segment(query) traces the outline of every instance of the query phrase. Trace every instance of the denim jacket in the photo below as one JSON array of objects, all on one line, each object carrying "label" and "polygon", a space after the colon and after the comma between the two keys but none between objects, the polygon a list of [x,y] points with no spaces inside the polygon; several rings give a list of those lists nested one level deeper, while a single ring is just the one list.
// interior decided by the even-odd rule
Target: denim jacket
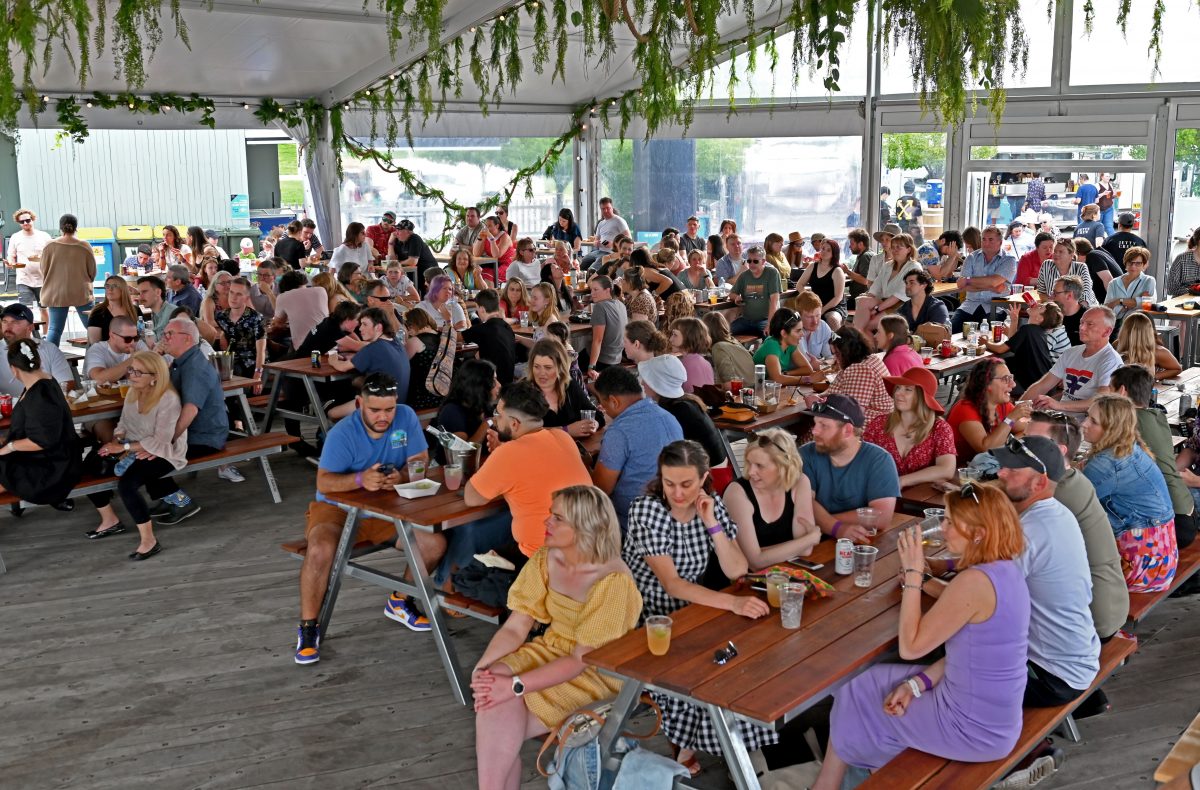
[{"label": "denim jacket", "polygon": [[1095,486],[1097,496],[1105,511],[1115,534],[1119,535],[1131,529],[1163,525],[1174,519],[1174,513],[1166,483],[1153,458],[1140,447],[1136,446],[1131,454],[1121,458],[1116,457],[1108,449],[1091,458],[1082,472]]}]

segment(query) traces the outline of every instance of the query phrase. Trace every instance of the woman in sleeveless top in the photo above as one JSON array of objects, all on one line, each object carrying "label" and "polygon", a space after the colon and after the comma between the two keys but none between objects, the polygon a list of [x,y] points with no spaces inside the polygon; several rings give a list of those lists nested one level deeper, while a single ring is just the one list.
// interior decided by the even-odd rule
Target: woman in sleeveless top
[{"label": "woman in sleeveless top", "polygon": [[[902,586],[898,634],[900,658],[916,659],[945,644],[945,657],[930,665],[878,664],[847,683],[835,694],[829,747],[813,790],[837,790],[849,765],[876,771],[905,749],[912,748],[948,759],[966,762],[986,762],[1009,755],[1021,732],[1031,599],[1021,570],[1013,560],[1023,552],[1025,543],[1017,512],[999,487],[974,484],[944,498],[947,514],[943,526],[947,549],[958,557],[959,574],[947,585],[937,580],[922,581],[925,564],[919,527],[904,531],[898,542]],[[922,589],[937,600],[927,614],[922,614]]]},{"label": "woman in sleeveless top", "polygon": [[725,504],[737,528],[737,539],[751,569],[762,569],[794,557],[808,555],[820,539],[821,534],[815,524],[812,508],[812,492],[793,436],[782,429],[770,429],[757,433],[747,447],[744,458],[745,476],[734,481],[725,491]]},{"label": "woman in sleeveless top", "polygon": [[825,239],[820,243],[817,260],[806,269],[796,282],[796,288],[801,291],[807,286],[822,300],[822,316],[832,329],[838,329],[847,314],[844,297],[845,275],[840,266],[840,244],[830,239]]}]

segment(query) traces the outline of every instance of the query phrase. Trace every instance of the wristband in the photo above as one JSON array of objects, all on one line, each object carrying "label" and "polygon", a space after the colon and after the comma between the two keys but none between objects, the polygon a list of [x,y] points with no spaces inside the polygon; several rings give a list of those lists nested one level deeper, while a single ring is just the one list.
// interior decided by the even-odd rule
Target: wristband
[{"label": "wristband", "polygon": [[840,529],[843,523],[839,520],[835,520],[834,524],[831,526],[830,535],[835,538],[837,538]]},{"label": "wristband", "polygon": [[359,472],[355,474],[355,482],[358,487],[361,488],[363,487],[363,472]]},{"label": "wristband", "polygon": [[915,677],[923,683],[925,691],[930,691],[933,687],[932,682],[928,676],[927,676],[924,671],[917,673]]},{"label": "wristband", "polygon": [[723,532],[723,528],[720,524],[716,524],[711,527],[706,528],[706,533],[710,536],[714,536],[719,533]]},{"label": "wristband", "polygon": [[1008,426],[1010,430],[1015,427],[1015,423],[1010,417],[1004,417],[1003,423]]},{"label": "wristband", "polygon": [[917,682],[914,677],[910,677],[905,681],[915,698],[920,698],[922,695],[922,691],[919,684]]}]

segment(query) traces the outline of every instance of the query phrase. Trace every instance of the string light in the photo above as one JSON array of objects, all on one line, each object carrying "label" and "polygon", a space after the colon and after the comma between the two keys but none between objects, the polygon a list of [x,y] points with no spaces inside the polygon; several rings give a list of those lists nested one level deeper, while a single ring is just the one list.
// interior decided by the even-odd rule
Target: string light
[{"label": "string light", "polygon": [[243,109],[248,110],[250,109],[250,105],[248,102],[244,102],[242,106],[243,106]]},{"label": "string light", "polygon": [[85,102],[85,106],[88,108],[92,108],[94,104],[90,100]]}]

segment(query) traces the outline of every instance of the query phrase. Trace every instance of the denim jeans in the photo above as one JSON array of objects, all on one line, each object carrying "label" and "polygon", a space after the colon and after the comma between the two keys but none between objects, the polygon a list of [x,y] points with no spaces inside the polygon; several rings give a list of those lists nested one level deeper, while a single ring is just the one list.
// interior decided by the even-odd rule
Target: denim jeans
[{"label": "denim jeans", "polygon": [[1114,232],[1114,220],[1115,206],[1110,206],[1109,208],[1101,210],[1099,221],[1103,224],[1106,235],[1112,235]]},{"label": "denim jeans", "polygon": [[[49,315],[49,324],[47,332],[47,340],[54,345],[58,345],[64,330],[71,307],[47,307]],[[87,323],[87,314],[92,310],[94,303],[90,301],[85,304],[74,308],[86,329]]]},{"label": "denim jeans", "polygon": [[446,533],[448,544],[446,554],[433,575],[435,583],[440,586],[450,575],[453,569],[462,568],[469,564],[475,554],[482,553],[505,546],[514,542],[512,531],[512,514],[506,507],[504,510],[470,523],[451,529]]},{"label": "denim jeans", "polygon": [[739,315],[731,324],[730,329],[732,335],[754,335],[758,337],[764,337],[767,324],[767,320],[757,321]]}]

